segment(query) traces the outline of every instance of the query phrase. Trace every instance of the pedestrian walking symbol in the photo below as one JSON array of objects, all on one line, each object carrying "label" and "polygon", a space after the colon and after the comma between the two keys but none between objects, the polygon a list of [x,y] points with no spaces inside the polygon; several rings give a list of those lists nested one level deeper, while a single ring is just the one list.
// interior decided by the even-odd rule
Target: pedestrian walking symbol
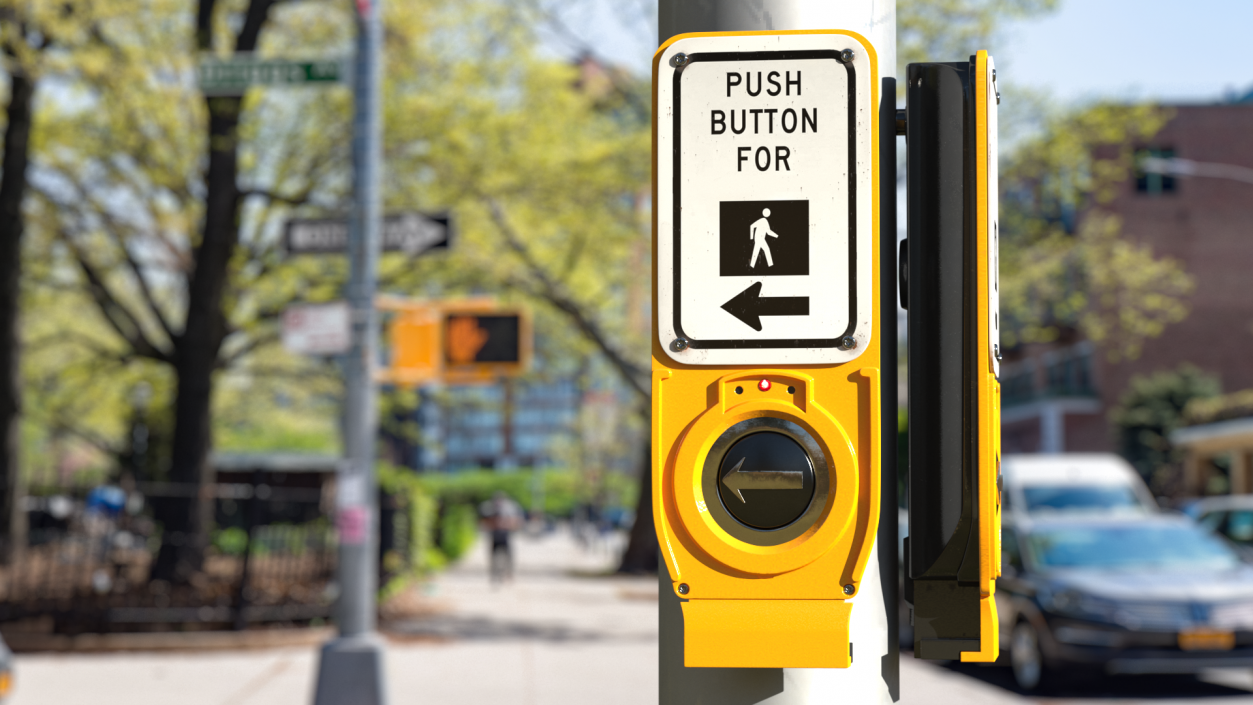
[{"label": "pedestrian walking symbol", "polygon": [[720,276],[801,276],[809,274],[809,202],[805,200],[788,201],[720,201]]},{"label": "pedestrian walking symbol", "polygon": [[750,268],[755,268],[759,254],[764,254],[767,266],[774,267],[770,249],[766,239],[768,237],[778,238],[778,234],[771,230],[768,219],[772,211],[767,208],[762,210],[762,218],[754,222],[751,227],[750,236],[754,243],[753,255],[750,261]]}]

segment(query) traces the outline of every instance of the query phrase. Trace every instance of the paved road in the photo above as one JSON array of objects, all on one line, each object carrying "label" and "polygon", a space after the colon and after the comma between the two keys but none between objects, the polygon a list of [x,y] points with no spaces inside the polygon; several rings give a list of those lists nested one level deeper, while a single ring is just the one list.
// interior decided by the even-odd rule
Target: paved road
[{"label": "paved road", "polygon": [[[657,702],[656,579],[607,577],[601,574],[611,563],[612,546],[586,551],[561,532],[541,538],[520,540],[517,549],[519,569],[515,583],[493,590],[486,581],[486,555],[483,547],[408,601],[410,614],[394,620],[387,670],[394,703],[456,703],[470,705],[646,704]],[[29,655],[17,659],[17,689],[11,705],[309,705],[315,666],[315,650],[302,648],[249,652],[185,654]],[[1060,693],[1048,698],[1026,698],[1014,692],[1005,668],[937,665],[906,658],[902,660],[902,703],[936,705],[1064,702],[1079,705],[1144,702],[1175,703],[1253,704],[1253,673],[1215,672],[1200,680],[1189,677],[1126,678],[1090,684],[1086,690]]]}]

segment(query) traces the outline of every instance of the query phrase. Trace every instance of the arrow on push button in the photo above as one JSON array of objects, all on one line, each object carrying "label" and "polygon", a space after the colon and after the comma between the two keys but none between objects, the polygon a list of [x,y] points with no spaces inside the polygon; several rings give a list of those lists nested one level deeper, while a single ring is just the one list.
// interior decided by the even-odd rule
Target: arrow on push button
[{"label": "arrow on push button", "polygon": [[804,488],[804,477],[802,471],[742,471],[741,468],[747,458],[742,458],[722,479],[723,483],[746,505],[746,501],[741,491],[747,489],[790,490]]}]

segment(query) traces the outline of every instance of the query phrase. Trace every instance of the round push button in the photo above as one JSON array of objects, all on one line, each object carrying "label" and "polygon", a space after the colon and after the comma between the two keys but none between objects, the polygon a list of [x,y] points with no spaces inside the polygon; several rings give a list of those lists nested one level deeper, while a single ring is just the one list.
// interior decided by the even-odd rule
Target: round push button
[{"label": "round push button", "polygon": [[812,459],[807,451],[788,435],[773,431],[760,431],[743,437],[731,445],[722,459],[718,475],[718,491],[723,505],[729,514],[744,525],[760,530],[772,530],[782,528],[800,519],[810,506],[815,490],[815,478]]}]

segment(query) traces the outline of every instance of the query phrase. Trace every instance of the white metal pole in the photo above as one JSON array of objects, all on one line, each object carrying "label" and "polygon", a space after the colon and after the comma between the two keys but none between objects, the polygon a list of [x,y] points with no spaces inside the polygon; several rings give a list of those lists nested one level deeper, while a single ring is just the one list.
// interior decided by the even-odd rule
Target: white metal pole
[{"label": "white metal pole", "polygon": [[810,705],[820,703],[888,704],[899,699],[898,584],[896,444],[897,411],[896,232],[895,124],[896,0],[659,0],[659,44],[678,34],[693,32],[770,30],[839,29],[855,31],[869,40],[877,52],[881,79],[880,134],[881,244],[880,333],[882,345],[882,483],[880,529],[852,614],[850,637],[855,649],[853,664],[849,669],[684,668],[682,612],[665,568],[660,570],[660,701],[662,705],[714,703],[721,705]]}]

